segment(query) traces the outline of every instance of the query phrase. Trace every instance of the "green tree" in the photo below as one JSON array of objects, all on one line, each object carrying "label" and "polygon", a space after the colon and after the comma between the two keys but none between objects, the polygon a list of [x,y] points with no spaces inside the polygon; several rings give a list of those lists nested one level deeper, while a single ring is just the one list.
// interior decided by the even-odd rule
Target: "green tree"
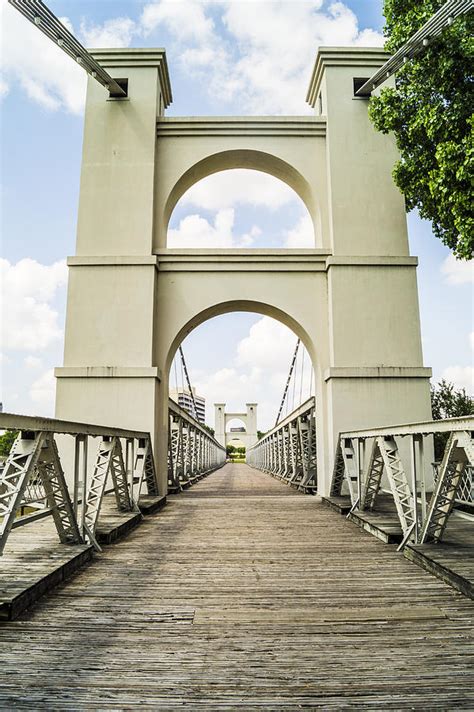
[{"label": "green tree", "polygon": [[0,457],[8,457],[12,446],[18,434],[18,431],[9,430],[11,431],[5,431],[0,437]]},{"label": "green tree", "polygon": [[[436,385],[431,384],[431,401],[433,420],[448,418],[474,415],[474,399],[468,395],[465,389],[455,389],[454,384],[447,382],[443,379]],[[449,434],[439,433],[434,436],[435,459],[441,461]]]},{"label": "green tree", "polygon": [[[471,259],[474,249],[474,216],[473,212],[474,150],[474,84],[472,78],[474,51],[474,12],[457,18],[414,59],[407,61],[397,73],[395,88],[383,88],[379,97],[372,97],[369,106],[369,114],[376,128],[384,133],[394,132],[401,159],[396,163],[393,173],[395,182],[405,196],[407,212],[416,208],[422,217],[432,221],[434,234],[450,248],[458,259]],[[386,49],[393,53],[401,46],[444,4],[445,0],[384,0]]]},{"label": "green tree", "polygon": [[233,445],[229,444],[226,447],[226,452],[228,456],[232,456],[235,450],[235,448]]},{"label": "green tree", "polygon": [[215,434],[215,430],[211,427],[205,424],[202,424],[202,427],[214,437]]},{"label": "green tree", "polygon": [[469,416],[474,415],[474,399],[468,395],[465,389],[455,389],[454,384],[447,382],[443,379],[436,385],[431,385],[431,395],[432,415],[435,420],[454,417]]}]

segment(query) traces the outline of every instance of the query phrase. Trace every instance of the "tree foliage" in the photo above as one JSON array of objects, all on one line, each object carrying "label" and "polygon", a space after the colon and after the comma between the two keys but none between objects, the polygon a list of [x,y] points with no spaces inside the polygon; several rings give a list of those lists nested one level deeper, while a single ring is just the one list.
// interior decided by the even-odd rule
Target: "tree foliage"
[{"label": "tree foliage", "polygon": [[[369,114],[376,128],[384,133],[394,132],[401,159],[396,163],[393,173],[395,182],[405,196],[407,211],[417,208],[422,217],[432,221],[433,231],[453,252],[457,258],[471,259],[474,249],[473,183],[474,179],[474,93],[472,72],[474,53],[474,12],[457,18],[416,58],[406,62],[397,74],[395,88],[383,88],[379,97],[372,97],[369,106]],[[393,53],[400,47],[441,7],[446,0],[384,0],[386,49]]]},{"label": "tree foliage", "polygon": [[[467,416],[474,415],[474,399],[468,395],[465,389],[455,389],[454,384],[447,382],[443,378],[436,387],[436,385],[431,384],[431,402],[433,419],[437,420],[446,418]],[[448,433],[438,433],[434,435],[434,442],[435,458],[438,462],[442,459],[444,451],[449,435]]]},{"label": "tree foliage", "polygon": [[18,434],[18,431],[5,431],[0,437],[0,457],[8,457],[12,446]]},{"label": "tree foliage", "polygon": [[436,385],[431,385],[431,395],[432,415],[435,420],[454,417],[469,416],[474,415],[474,399],[468,395],[465,389],[455,389],[454,384],[446,382],[443,378],[436,387]]}]

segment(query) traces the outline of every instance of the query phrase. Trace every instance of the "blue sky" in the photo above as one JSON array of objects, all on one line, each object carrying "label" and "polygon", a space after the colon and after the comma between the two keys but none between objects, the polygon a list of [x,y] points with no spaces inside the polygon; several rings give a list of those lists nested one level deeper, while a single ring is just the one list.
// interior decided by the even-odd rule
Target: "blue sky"
[{"label": "blue sky", "polygon": [[[67,275],[63,260],[74,253],[80,169],[85,78],[82,71],[2,0],[2,28],[0,91],[2,95],[1,214],[3,297],[5,308],[2,332],[2,398],[6,410],[26,413],[53,414],[54,393],[53,367],[62,363],[62,336]],[[145,2],[134,0],[48,0],[52,10],[68,22],[86,46],[159,46],[166,47],[174,99],[167,115],[307,113],[305,90],[318,44],[379,44],[383,21],[380,0],[254,2],[200,2],[196,0]],[[224,316],[205,324],[188,337],[184,346],[192,377],[208,401],[226,400],[234,410],[255,399],[261,403],[261,428],[268,428],[277,410],[295,337],[284,328],[256,315],[241,314]],[[186,194],[172,215],[170,241],[181,245],[192,239],[221,245],[276,246],[307,244],[310,228],[304,205],[281,183],[260,174],[219,174]],[[448,250],[431,235],[430,225],[411,214],[408,218],[411,252],[421,258],[418,274],[425,364],[433,367],[435,378],[447,377],[460,386],[472,387],[472,269],[451,259]],[[210,360],[206,347],[210,336],[221,345]],[[281,345],[276,360],[272,343]]]}]

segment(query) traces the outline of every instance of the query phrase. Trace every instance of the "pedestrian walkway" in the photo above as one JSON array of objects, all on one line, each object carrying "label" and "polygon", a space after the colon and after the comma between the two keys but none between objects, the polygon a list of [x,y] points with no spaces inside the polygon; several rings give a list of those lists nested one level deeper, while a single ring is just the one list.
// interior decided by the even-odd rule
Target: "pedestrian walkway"
[{"label": "pedestrian walkway", "polygon": [[320,503],[317,497],[303,495],[267,475],[240,464],[228,465],[179,495],[171,496],[164,510],[148,518],[122,542],[105,549],[87,568],[14,622],[0,625],[0,708],[5,709],[89,710],[101,709],[228,710],[373,709],[474,709],[473,621],[474,603],[398,554],[393,546],[386,545]]}]

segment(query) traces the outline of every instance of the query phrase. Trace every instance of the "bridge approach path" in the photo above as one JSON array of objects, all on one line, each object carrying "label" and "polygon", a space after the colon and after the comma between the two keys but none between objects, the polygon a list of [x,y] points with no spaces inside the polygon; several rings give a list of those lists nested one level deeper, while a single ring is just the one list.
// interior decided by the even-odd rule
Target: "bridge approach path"
[{"label": "bridge approach path", "polygon": [[89,710],[98,709],[234,710],[364,709],[473,709],[474,681],[472,622],[474,603],[397,554],[394,548],[378,541],[324,506],[315,497],[306,496],[245,465],[227,465],[185,492],[171,497],[165,510],[147,519],[122,542],[103,551],[89,567],[14,622],[0,626],[0,708],[5,709]]}]

